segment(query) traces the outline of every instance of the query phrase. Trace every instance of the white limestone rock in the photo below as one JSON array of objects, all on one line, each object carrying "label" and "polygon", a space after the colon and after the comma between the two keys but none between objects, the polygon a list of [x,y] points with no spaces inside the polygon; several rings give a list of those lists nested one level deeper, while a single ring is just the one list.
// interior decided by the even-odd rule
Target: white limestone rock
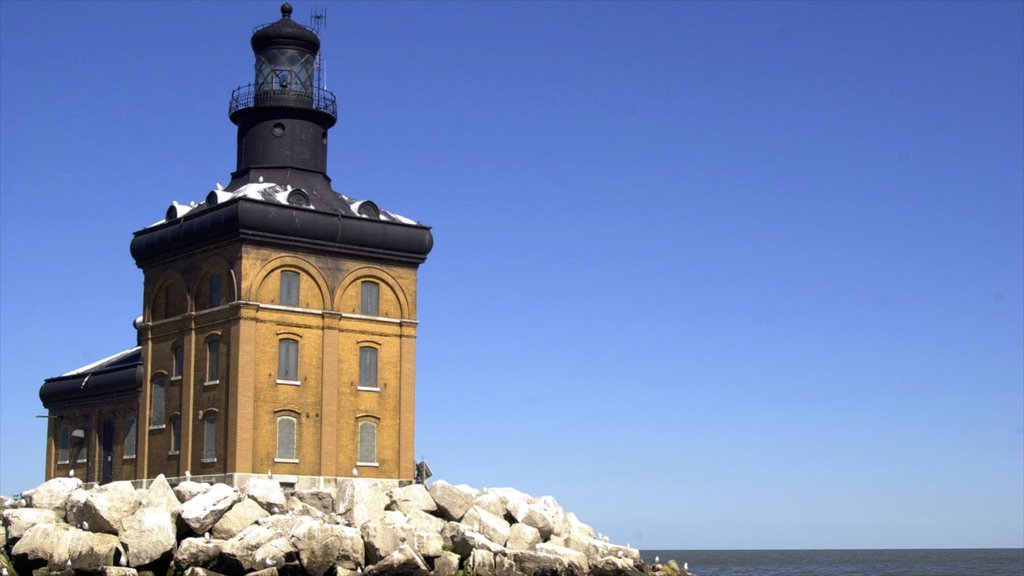
[{"label": "white limestone rock", "polygon": [[307,516],[319,519],[322,519],[326,517],[325,513],[305,503],[293,496],[287,498],[285,506],[285,510],[289,515]]},{"label": "white limestone rock", "polygon": [[504,518],[507,513],[505,502],[498,494],[488,490],[476,496],[473,501],[473,505],[487,511],[496,516]]},{"label": "white limestone rock", "polygon": [[180,503],[184,504],[193,498],[205,492],[211,488],[210,484],[205,482],[201,483],[190,480],[186,480],[174,486],[173,491]]},{"label": "white limestone rock", "polygon": [[368,569],[365,573],[368,576],[425,576],[429,575],[429,569],[422,557],[408,545],[402,545],[382,560]]},{"label": "white limestone rock", "polygon": [[632,561],[626,558],[612,557],[604,557],[590,562],[590,576],[641,576],[641,572],[637,570]]},{"label": "white limestone rock", "polygon": [[515,565],[517,571],[527,574],[535,574],[539,573],[548,574],[566,574],[570,573],[569,564],[565,559],[558,555],[532,550],[521,550],[513,552],[510,556]]},{"label": "white limestone rock", "polygon": [[381,518],[390,502],[387,492],[392,487],[392,483],[386,483],[371,479],[350,478],[339,480],[336,499],[337,511],[349,526],[359,527],[365,522]]},{"label": "white limestone rock", "polygon": [[467,511],[462,520],[462,523],[468,526],[473,530],[482,534],[494,543],[505,546],[509,538],[511,530],[511,526],[505,519],[477,506],[473,506]]},{"label": "white limestone rock", "polygon": [[487,550],[478,549],[473,550],[467,562],[467,564],[477,576],[495,576],[495,555]]},{"label": "white limestone rock", "polygon": [[391,503],[388,508],[394,509],[410,515],[414,509],[425,512],[435,512],[437,509],[437,505],[424,485],[420,484],[413,484],[391,490]]},{"label": "white limestone rock", "polygon": [[481,549],[486,550],[494,554],[506,554],[508,549],[493,542],[478,532],[472,530],[466,527],[458,529],[451,539],[455,552],[459,554],[461,558],[468,559],[473,550]]},{"label": "white limestone rock", "polygon": [[137,576],[138,572],[134,568],[117,566],[103,566],[98,573],[104,576]]},{"label": "white limestone rock", "polygon": [[531,548],[542,541],[540,532],[537,529],[522,523],[511,524],[509,539],[506,544],[507,548],[511,550],[527,550]]},{"label": "white limestone rock", "polygon": [[225,544],[224,540],[208,539],[202,536],[183,539],[178,545],[174,555],[174,561],[180,570],[192,567],[207,568],[215,566]]},{"label": "white limestone rock", "polygon": [[428,491],[443,516],[450,520],[459,522],[472,505],[473,500],[480,492],[465,484],[453,485],[443,480],[438,480],[432,484]]},{"label": "white limestone rock", "polygon": [[434,560],[434,568],[430,576],[456,576],[460,561],[459,555],[445,550],[441,555]]},{"label": "white limestone rock", "polygon": [[218,572],[204,568],[198,567],[193,566],[186,569],[183,576],[226,576]]},{"label": "white limestone rock", "polygon": [[109,534],[98,534],[78,529],[62,523],[53,524],[38,524],[27,530],[23,537],[17,542],[12,550],[12,555],[25,555],[30,559],[46,561],[51,570],[62,570],[68,567],[77,571],[91,571],[98,570],[103,566],[114,566],[115,554],[124,554],[117,537]]},{"label": "white limestone rock", "polygon": [[165,509],[175,520],[179,516],[181,508],[181,503],[163,474],[160,474],[150,483],[140,501],[147,507]]},{"label": "white limestone rock", "polygon": [[237,502],[213,525],[211,533],[214,538],[226,540],[235,536],[247,527],[268,516],[268,512],[261,507],[256,501],[246,498]]},{"label": "white limestone rock", "polygon": [[540,543],[533,548],[537,552],[561,557],[564,561],[578,573],[585,574],[589,571],[589,561],[585,554],[572,549],[547,543]]},{"label": "white limestone rock", "polygon": [[279,482],[273,478],[252,477],[246,483],[242,491],[243,495],[257,502],[267,512],[274,513],[275,509],[278,511],[284,511],[286,504],[286,498]]},{"label": "white limestone rock", "polygon": [[336,511],[335,500],[335,495],[328,491],[317,489],[309,490],[297,490],[293,492],[293,496],[305,504],[327,515]]},{"label": "white limestone rock", "polygon": [[291,535],[291,541],[298,554],[299,560],[306,572],[313,576],[323,576],[334,566],[340,566],[346,569],[354,570],[364,566],[365,546],[359,529],[351,527],[316,522],[301,525]]},{"label": "white limestone rock", "polygon": [[564,536],[568,533],[570,526],[565,511],[553,496],[546,495],[540,497],[535,500],[535,504],[541,507],[545,512],[552,526],[552,535]]},{"label": "white limestone rock", "polygon": [[248,569],[274,568],[275,570],[284,566],[289,556],[294,557],[296,551],[288,537],[280,536],[265,543],[253,552],[252,559],[254,565],[246,566],[245,561],[241,563]]},{"label": "white limestone rock", "polygon": [[256,552],[264,545],[280,537],[278,532],[267,527],[256,524],[248,527],[233,538],[224,542],[222,548],[223,554],[232,557],[248,570],[261,569],[266,566],[258,566],[254,556]]},{"label": "white limestone rock", "polygon": [[361,535],[365,545],[366,554],[365,558],[368,565],[375,564],[396,550],[408,540],[404,530],[405,518],[399,511],[385,511],[380,518],[364,522],[360,527]]},{"label": "white limestone rock", "polygon": [[55,511],[50,509],[30,508],[9,508],[2,511],[3,524],[5,528],[7,538],[13,540],[21,538],[28,529],[37,524],[46,523],[55,523],[59,520]]},{"label": "white limestone rock", "polygon": [[211,529],[220,519],[240,498],[238,491],[229,485],[219,483],[212,486],[207,490],[185,501],[181,508],[180,518],[197,534],[203,534]]},{"label": "white limestone rock", "polygon": [[542,540],[547,540],[552,535],[554,527],[552,520],[552,513],[544,506],[538,503],[520,500],[508,501],[507,508],[517,522],[526,524],[535,528],[540,532]]},{"label": "white limestone rock", "polygon": [[165,509],[158,507],[141,507],[134,513],[122,520],[119,536],[120,541],[127,547],[129,565],[133,567],[142,566],[153,562],[172,551],[177,543],[175,521],[171,514]]},{"label": "white limestone rock", "polygon": [[72,477],[58,477],[47,481],[34,489],[23,492],[22,496],[28,507],[53,510],[61,520],[65,518],[65,505],[68,498],[74,490],[81,488],[82,484],[81,479]]},{"label": "white limestone rock", "polygon": [[117,481],[95,487],[87,491],[76,490],[68,499],[66,507],[67,522],[76,527],[88,526],[88,531],[115,534],[119,532],[122,520],[135,512],[139,505],[138,496],[132,483],[127,481]]}]

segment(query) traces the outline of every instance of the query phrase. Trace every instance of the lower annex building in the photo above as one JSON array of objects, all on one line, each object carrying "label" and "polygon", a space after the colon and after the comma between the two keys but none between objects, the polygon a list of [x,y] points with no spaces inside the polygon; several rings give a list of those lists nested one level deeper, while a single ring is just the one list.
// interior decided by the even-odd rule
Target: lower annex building
[{"label": "lower annex building", "polygon": [[228,114],[238,131],[237,164],[229,185],[209,192],[201,203],[171,204],[163,221],[135,232],[130,251],[144,275],[143,311],[136,323],[137,346],[74,371],[45,380],[39,395],[49,415],[46,478],[74,474],[86,481],[146,480],[162,474],[172,480],[186,476],[242,484],[250,475],[272,473],[285,485],[305,486],[354,475],[410,481],[414,479],[415,368],[417,272],[433,245],[428,226],[333,191],[326,169],[328,132],[337,120],[335,95],[318,85],[319,34],[291,19],[292,7],[285,2],[278,21],[254,29],[251,42],[256,61],[254,82],[233,91]]}]

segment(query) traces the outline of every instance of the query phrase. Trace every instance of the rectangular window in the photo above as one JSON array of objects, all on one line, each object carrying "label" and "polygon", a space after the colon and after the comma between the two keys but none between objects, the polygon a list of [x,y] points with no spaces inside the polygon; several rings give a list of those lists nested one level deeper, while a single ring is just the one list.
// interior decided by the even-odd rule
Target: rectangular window
[{"label": "rectangular window", "polygon": [[180,418],[173,415],[170,421],[171,431],[171,437],[170,454],[178,454],[180,450],[181,427]]},{"label": "rectangular window", "polygon": [[299,276],[297,272],[291,271],[282,271],[280,278],[280,304],[284,306],[299,307]]},{"label": "rectangular window", "polygon": [[164,379],[160,378],[152,382],[151,399],[150,422],[150,428],[163,428],[165,425],[165,399],[166,385]]},{"label": "rectangular window", "polygon": [[379,316],[379,285],[375,282],[365,281],[361,283],[361,304],[360,313],[364,315],[375,316]]},{"label": "rectangular window", "polygon": [[210,294],[209,307],[215,307],[220,305],[221,299],[221,274],[215,272],[210,279]]},{"label": "rectangular window", "polygon": [[297,462],[296,447],[296,432],[297,422],[294,417],[286,416],[277,417],[277,451],[275,461],[292,462]]},{"label": "rectangular window", "polygon": [[79,431],[83,434],[80,438],[80,448],[77,453],[76,463],[82,463],[87,462],[88,456],[89,441],[90,435],[87,428]]},{"label": "rectangular window", "polygon": [[136,454],[137,434],[136,418],[131,417],[126,420],[125,429],[125,433],[123,453],[123,458],[128,459],[135,458]]},{"label": "rectangular window", "polygon": [[69,426],[62,426],[59,431],[58,458],[58,464],[68,463],[70,459],[70,438],[71,432]]},{"label": "rectangular window", "polygon": [[206,384],[214,384],[219,382],[219,341],[214,340],[207,343],[207,373]]},{"label": "rectangular window", "polygon": [[279,341],[279,362],[278,381],[293,383],[299,383],[297,372],[298,341],[290,339],[283,339]]},{"label": "rectangular window", "polygon": [[216,461],[216,438],[217,414],[214,412],[209,412],[203,417],[204,429],[204,447],[202,460],[208,462]]},{"label": "rectangular window", "polygon": [[377,375],[378,359],[378,352],[376,348],[368,347],[360,347],[359,382],[359,388],[366,388],[375,389],[379,388]]},{"label": "rectangular window", "polygon": [[358,464],[377,464],[376,451],[376,424],[371,422],[363,422],[359,424],[359,451]]},{"label": "rectangular window", "polygon": [[172,350],[173,358],[172,378],[181,378],[183,373],[183,346],[174,346]]}]

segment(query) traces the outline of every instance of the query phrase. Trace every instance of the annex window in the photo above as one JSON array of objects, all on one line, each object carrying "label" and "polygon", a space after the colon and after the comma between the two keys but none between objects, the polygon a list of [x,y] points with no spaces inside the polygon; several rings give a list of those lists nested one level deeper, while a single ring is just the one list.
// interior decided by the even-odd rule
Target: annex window
[{"label": "annex window", "polygon": [[165,427],[165,404],[166,384],[164,378],[158,378],[152,383],[151,398],[150,423],[150,428],[161,428]]},{"label": "annex window", "polygon": [[379,284],[371,281],[363,281],[361,284],[361,299],[360,312],[362,315],[375,316],[379,316]]},{"label": "annex window", "polygon": [[177,454],[180,452],[181,436],[181,425],[180,416],[176,415],[171,415],[169,422],[171,429],[170,449],[168,454]]},{"label": "annex window", "polygon": [[207,343],[207,367],[206,384],[215,384],[219,382],[220,350],[219,341],[213,340]]},{"label": "annex window", "polygon": [[202,418],[203,423],[204,443],[202,462],[216,462],[217,418],[217,413],[213,411],[208,411]]},{"label": "annex window", "polygon": [[[80,447],[77,453],[76,462],[81,463],[87,462],[88,458],[89,439],[90,435],[88,429],[85,428],[74,431],[82,435],[79,436]],[[73,433],[73,437],[75,437],[75,433]]]},{"label": "annex window", "polygon": [[284,306],[299,307],[299,274],[294,271],[282,271],[280,278],[280,304]]},{"label": "annex window", "polygon": [[299,383],[297,372],[298,356],[298,341],[291,339],[283,339],[279,341],[279,357],[278,382],[282,382],[295,384]]},{"label": "annex window", "polygon": [[173,358],[172,375],[172,379],[181,378],[183,373],[184,357],[184,351],[183,347],[179,345],[175,345],[172,349]]},{"label": "annex window", "polygon": [[361,347],[359,357],[359,388],[378,389],[378,349],[371,347]]},{"label": "annex window", "polygon": [[136,458],[137,433],[137,425],[136,418],[132,417],[126,418],[125,428],[125,432],[123,452],[123,458],[127,459]]},{"label": "annex window", "polygon": [[298,462],[296,449],[297,439],[297,419],[292,416],[279,416],[277,419],[277,449],[275,461],[280,462]]},{"label": "annex window", "polygon": [[219,273],[214,273],[210,278],[210,294],[209,307],[215,307],[220,305],[222,293],[222,275]]},{"label": "annex window", "polygon": [[65,425],[61,427],[59,431],[58,448],[58,464],[64,464],[69,462],[70,458],[70,444],[71,432],[70,427]]},{"label": "annex window", "polygon": [[359,425],[359,455],[357,464],[377,464],[376,439],[377,425],[373,422],[361,422]]}]

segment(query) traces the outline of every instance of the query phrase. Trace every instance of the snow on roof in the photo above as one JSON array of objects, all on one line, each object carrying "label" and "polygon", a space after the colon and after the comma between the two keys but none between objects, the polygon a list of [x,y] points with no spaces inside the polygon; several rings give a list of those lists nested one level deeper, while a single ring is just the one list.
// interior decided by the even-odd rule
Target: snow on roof
[{"label": "snow on roof", "polygon": [[115,362],[140,350],[142,347],[137,346],[130,349],[123,351],[81,367],[61,375],[62,376],[71,376],[90,371],[103,365]]}]

